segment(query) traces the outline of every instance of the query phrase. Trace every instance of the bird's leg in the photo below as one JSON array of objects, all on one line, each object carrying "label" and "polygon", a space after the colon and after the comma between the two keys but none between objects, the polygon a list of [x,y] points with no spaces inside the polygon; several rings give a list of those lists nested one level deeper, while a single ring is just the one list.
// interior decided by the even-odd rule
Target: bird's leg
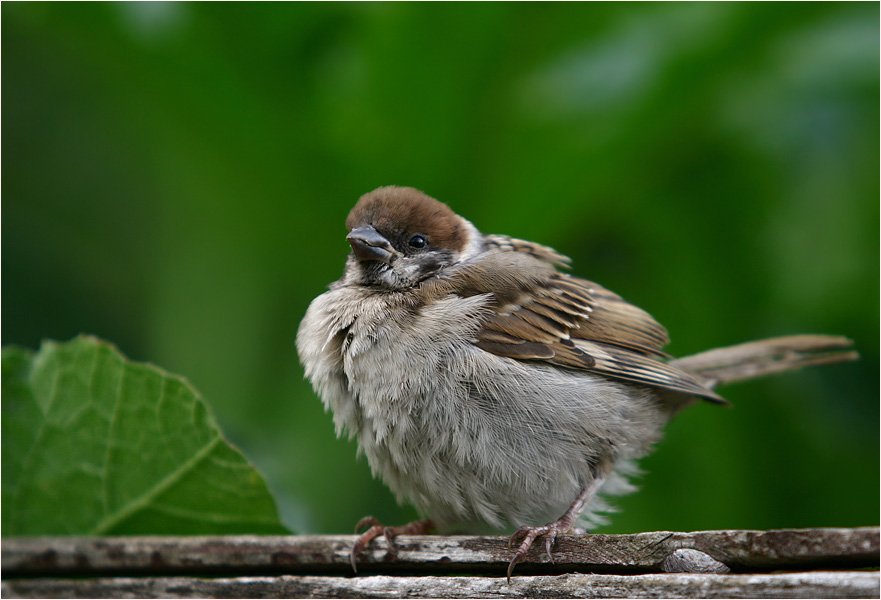
[{"label": "bird's leg", "polygon": [[509,540],[509,548],[521,535],[523,539],[509,564],[507,571],[508,585],[515,565],[525,557],[536,538],[542,535],[546,535],[545,546],[549,559],[553,562],[551,551],[558,533],[568,533],[573,530],[573,526],[587,503],[595,494],[604,481],[604,476],[597,475],[582,491],[563,515],[555,521],[542,526],[523,526],[516,530]]},{"label": "bird's leg", "polygon": [[393,539],[399,535],[419,535],[426,534],[435,527],[430,519],[418,520],[398,527],[386,527],[374,517],[368,516],[359,521],[355,529],[356,533],[365,527],[369,527],[356,541],[351,552],[351,562],[353,571],[357,572],[357,554],[375,538],[382,534],[388,543],[390,552],[394,555],[398,551]]}]

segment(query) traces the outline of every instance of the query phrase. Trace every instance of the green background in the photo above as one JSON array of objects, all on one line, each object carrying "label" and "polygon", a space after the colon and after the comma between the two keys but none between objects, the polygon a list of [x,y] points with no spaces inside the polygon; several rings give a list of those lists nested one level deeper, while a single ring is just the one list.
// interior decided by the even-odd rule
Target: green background
[{"label": "green background", "polygon": [[574,259],[574,273],[596,280],[646,309],[669,328],[677,356],[764,336],[807,332],[843,334],[855,339],[862,361],[722,389],[734,407],[696,406],[673,422],[657,452],[643,462],[642,491],[616,502],[623,509],[603,532],[877,525],[879,502],[879,185],[879,9],[877,3],[563,4],[164,4],[2,4],[2,341],[36,347],[42,338],[67,339],[82,331],[114,341],[131,359],[148,360],[189,378],[213,407],[224,430],[267,475],[288,525],[302,532],[346,532],[367,513],[394,525],[416,515],[398,507],[349,442],[335,440],[331,420],[303,378],[293,343],[308,302],[340,275],[346,253],[344,216],[360,195],[383,184],[413,185],[446,202],[487,233],[504,233],[551,245]]}]

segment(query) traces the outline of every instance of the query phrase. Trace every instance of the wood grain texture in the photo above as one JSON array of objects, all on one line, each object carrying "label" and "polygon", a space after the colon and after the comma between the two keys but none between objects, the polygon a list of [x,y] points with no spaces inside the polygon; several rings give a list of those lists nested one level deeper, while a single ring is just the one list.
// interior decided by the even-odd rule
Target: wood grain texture
[{"label": "wood grain texture", "polygon": [[[348,556],[357,536],[243,536],[147,537],[86,538],[68,537],[2,539],[2,570],[4,579],[24,577],[198,575],[352,574]],[[707,531],[687,533],[653,532],[628,535],[560,535],[554,548],[554,563],[549,562],[542,543],[535,546],[517,569],[517,575],[548,574],[576,571],[626,574],[662,572],[669,568],[669,557],[682,548],[698,551],[735,572],[879,567],[879,527],[854,528]],[[397,556],[391,555],[384,540],[376,539],[359,557],[359,574],[453,574],[474,573],[502,576],[512,555],[506,536],[435,536],[399,536]]]},{"label": "wood grain texture", "polygon": [[102,578],[89,580],[41,579],[6,581],[2,587],[2,598],[219,598],[242,597],[283,598],[647,598],[879,598],[879,574],[872,572],[819,572],[746,575],[671,574],[624,575],[571,574],[552,576],[514,577],[509,587],[504,577],[405,577],[383,576],[358,577],[308,576],[248,577],[208,579],[175,577],[171,578]]}]

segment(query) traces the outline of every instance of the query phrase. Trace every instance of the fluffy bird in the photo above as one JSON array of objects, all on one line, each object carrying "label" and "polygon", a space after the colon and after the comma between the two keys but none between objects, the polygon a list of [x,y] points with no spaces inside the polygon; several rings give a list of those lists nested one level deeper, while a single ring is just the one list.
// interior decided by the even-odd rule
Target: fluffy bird
[{"label": "fluffy bird", "polygon": [[360,549],[383,533],[393,550],[393,536],[451,527],[468,530],[518,528],[511,538],[517,544],[507,575],[539,536],[544,536],[549,557],[557,534],[597,523],[606,506],[599,495],[631,491],[625,476],[633,471],[632,461],[646,454],[659,438],[663,425],[682,408],[697,401],[726,402],[712,389],[716,384],[811,364],[852,358],[846,339],[823,336],[794,336],[717,350],[674,361],[661,350],[668,343],[667,331],[647,313],[598,284],[560,271],[570,260],[546,246],[501,235],[486,235],[444,204],[413,188],[388,186],[363,195],[345,220],[351,249],[342,278],[311,303],[297,333],[297,347],[307,376],[333,416],[337,434],[355,437],[372,470],[391,488],[399,502],[410,502],[425,519],[402,527],[386,527],[369,517],[358,526],[370,525],[351,550],[353,569]]}]

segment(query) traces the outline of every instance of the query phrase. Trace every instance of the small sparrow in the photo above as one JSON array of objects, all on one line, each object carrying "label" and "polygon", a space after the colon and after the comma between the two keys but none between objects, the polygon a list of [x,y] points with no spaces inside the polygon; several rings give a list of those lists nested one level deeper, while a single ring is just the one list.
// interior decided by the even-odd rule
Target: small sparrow
[{"label": "small sparrow", "polygon": [[385,527],[370,517],[358,524],[372,526],[358,540],[351,554],[354,569],[359,550],[382,533],[394,549],[392,538],[400,533],[424,533],[432,528],[487,529],[518,528],[510,540],[520,542],[509,565],[508,576],[538,537],[544,535],[548,556],[557,534],[600,522],[599,514],[609,508],[597,494],[619,494],[632,490],[625,477],[634,471],[633,461],[649,452],[667,421],[682,408],[699,400],[726,403],[713,389],[716,384],[810,364],[853,358],[847,339],[822,336],[795,336],[721,349],[674,361],[661,350],[668,343],[667,331],[647,313],[598,284],[558,271],[570,261],[547,246],[499,235],[485,235],[444,204],[412,188],[388,186],[363,195],[345,220],[351,249],[342,278],[311,303],[297,333],[297,347],[307,376],[333,416],[337,434],[355,437],[372,470],[391,488],[399,502],[410,502],[426,519],[401,527]]}]

